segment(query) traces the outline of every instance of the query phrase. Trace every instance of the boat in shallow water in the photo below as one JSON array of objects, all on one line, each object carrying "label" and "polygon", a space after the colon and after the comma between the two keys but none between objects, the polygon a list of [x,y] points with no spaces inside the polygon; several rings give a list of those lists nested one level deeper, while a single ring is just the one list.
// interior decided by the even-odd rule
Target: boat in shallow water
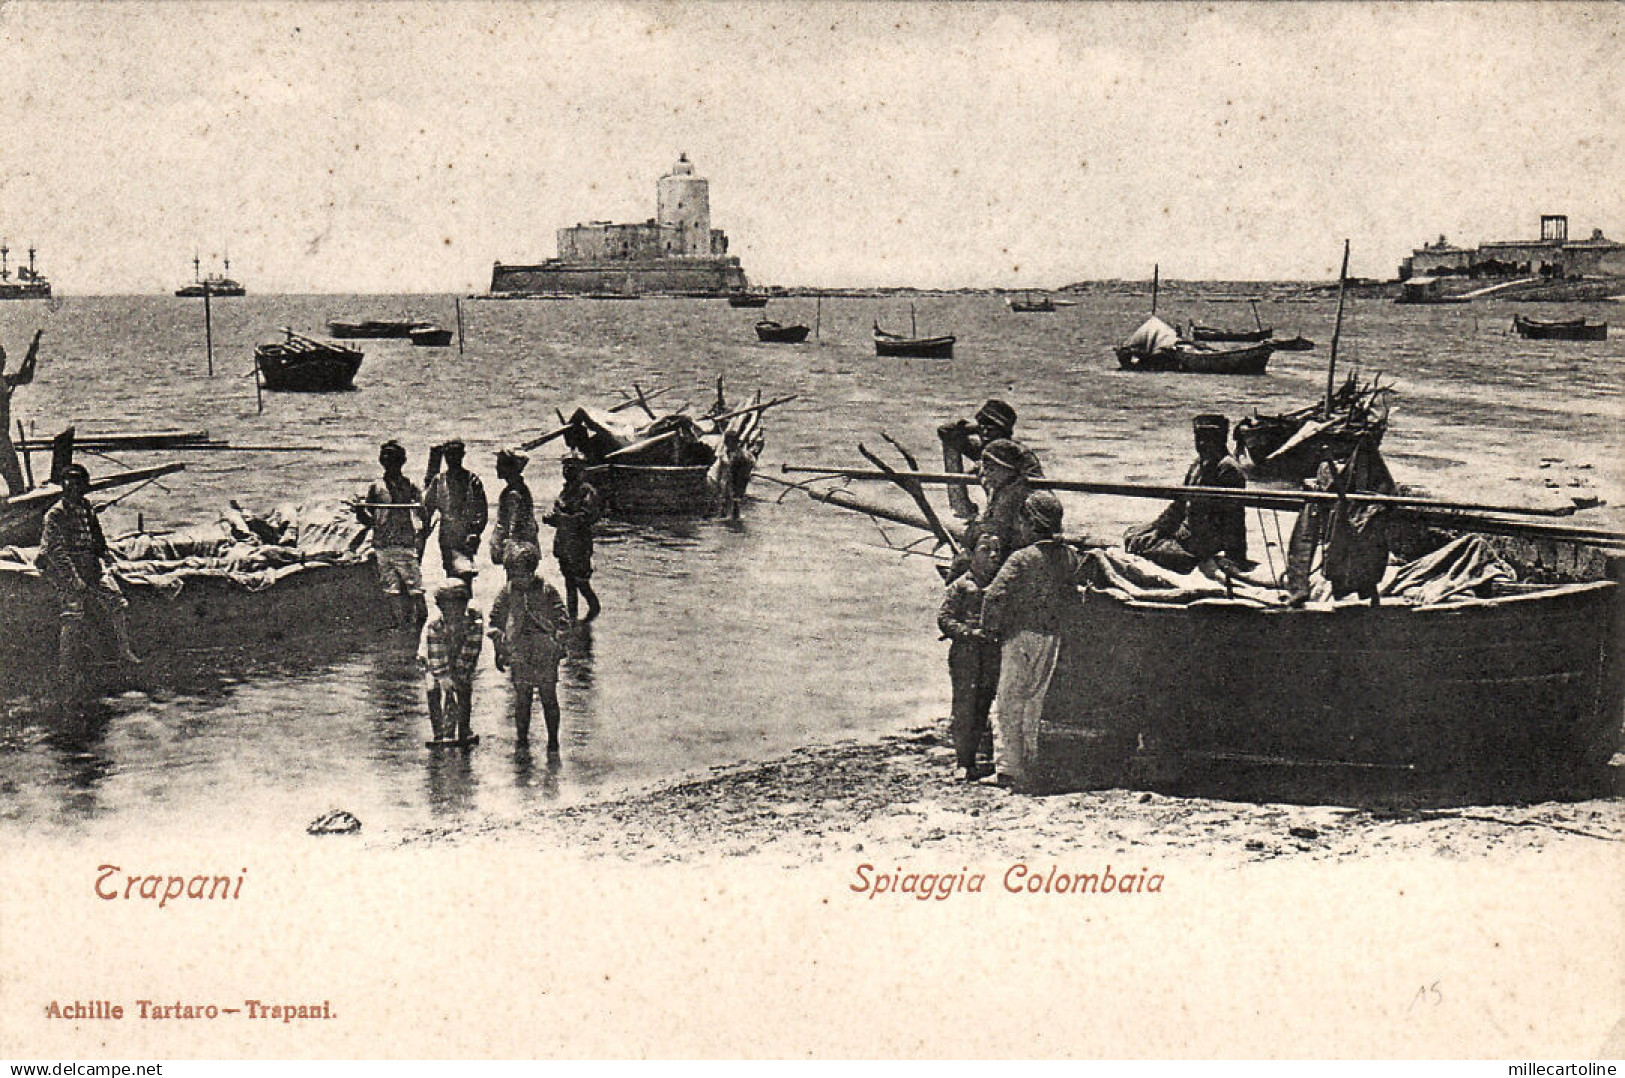
[{"label": "boat in shallow water", "polygon": [[787,326],[773,320],[761,320],[756,323],[755,330],[759,341],[766,343],[803,343],[809,334],[809,328],[799,324]]},{"label": "boat in shallow water", "polygon": [[354,389],[353,382],[365,355],[359,350],[302,336],[287,328],[285,341],[259,345],[255,351],[255,362],[259,377],[267,390],[301,392],[330,392]]},{"label": "boat in shallow water", "polygon": [[[129,604],[131,638],[149,666],[193,650],[233,646],[272,651],[289,640],[376,633],[388,627],[392,614],[378,585],[371,551],[352,516],[339,506],[281,507],[261,519],[226,513],[220,522],[164,536],[139,535],[112,541],[116,577]],[[55,673],[60,603],[54,589],[36,570],[34,548],[0,547],[0,683],[18,690],[47,683]],[[118,668],[110,632],[91,614],[86,624],[89,670],[101,682],[116,682],[132,673]]]},{"label": "boat in shallow water", "polygon": [[1603,341],[1607,339],[1608,322],[1590,322],[1583,318],[1564,320],[1544,320],[1515,315],[1513,322],[1513,328],[1519,336],[1529,339],[1582,341]]}]

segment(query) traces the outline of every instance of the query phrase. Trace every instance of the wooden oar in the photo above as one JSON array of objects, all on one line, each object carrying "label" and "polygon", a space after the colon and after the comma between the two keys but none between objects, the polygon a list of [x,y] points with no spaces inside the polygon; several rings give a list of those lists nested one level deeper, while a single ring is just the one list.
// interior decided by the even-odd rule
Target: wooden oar
[{"label": "wooden oar", "polygon": [[[1039,478],[1027,480],[1032,489],[1164,500],[1189,497],[1222,501],[1235,501],[1264,508],[1296,509],[1306,503],[1336,503],[1345,498],[1352,503],[1420,510],[1550,517],[1569,517],[1576,511],[1574,506],[1542,508],[1446,501],[1393,495],[1351,494],[1345,496],[1317,491],[1117,483]],[[786,464],[781,467],[785,474],[818,474],[870,481],[896,481],[883,471],[823,466],[802,466]],[[979,478],[970,474],[917,472],[909,477],[929,485],[976,485]]]},{"label": "wooden oar", "polygon": [[[92,481],[87,488],[92,491],[102,490],[158,478],[184,470],[184,463],[171,463],[148,468],[134,469]],[[47,483],[7,499],[0,499],[0,507],[13,507],[53,500],[61,495],[61,487],[54,483]]]}]

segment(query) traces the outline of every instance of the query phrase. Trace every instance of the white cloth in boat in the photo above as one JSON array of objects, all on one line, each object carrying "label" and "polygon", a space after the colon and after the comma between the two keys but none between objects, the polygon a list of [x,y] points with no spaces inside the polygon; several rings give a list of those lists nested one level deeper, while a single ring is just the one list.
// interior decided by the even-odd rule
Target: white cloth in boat
[{"label": "white cloth in boat", "polygon": [[[213,577],[229,579],[249,590],[261,590],[308,565],[359,562],[371,555],[370,544],[354,543],[361,527],[345,507],[330,502],[308,505],[282,505],[262,517],[245,518],[241,513],[226,512],[213,524],[197,525],[163,535],[140,534],[111,541],[109,545],[114,560],[111,572],[121,585],[140,584],[177,595],[189,580]],[[24,558],[31,567],[33,557],[15,548],[0,549],[0,570],[21,569]]]},{"label": "white cloth in boat", "polygon": [[[1202,600],[1227,600],[1258,607],[1279,607],[1283,601],[1283,588],[1263,574],[1230,577],[1229,585],[1209,561],[1188,574],[1176,574],[1151,562],[1119,550],[1089,550],[1092,588],[1123,600],[1181,605]],[[1460,537],[1445,546],[1410,563],[1389,566],[1381,586],[1383,601],[1397,605],[1427,606],[1469,598],[1474,590],[1493,581],[1515,582],[1516,572],[1498,557],[1481,535]],[[1328,582],[1318,572],[1313,576],[1309,606],[1338,605],[1364,602],[1351,596],[1333,605]]]},{"label": "white cloth in boat", "polygon": [[1180,339],[1178,332],[1172,327],[1153,315],[1125,340],[1122,346],[1134,355],[1147,356],[1159,352],[1173,349]]}]

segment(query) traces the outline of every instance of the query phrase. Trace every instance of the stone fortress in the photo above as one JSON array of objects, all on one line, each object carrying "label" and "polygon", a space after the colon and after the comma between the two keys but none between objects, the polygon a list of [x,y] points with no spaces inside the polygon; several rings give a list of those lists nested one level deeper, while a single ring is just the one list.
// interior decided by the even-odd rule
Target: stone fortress
[{"label": "stone fortress", "polygon": [[693,165],[683,153],[673,168],[656,183],[656,216],[641,223],[590,222],[556,230],[557,256],[537,265],[494,264],[490,289],[495,294],[717,295],[746,290],[748,283],[737,257],[729,256],[727,234],[711,227],[708,180],[695,174]]},{"label": "stone fortress", "polygon": [[1589,240],[1570,241],[1568,237],[1568,218],[1564,215],[1541,215],[1540,239],[1489,242],[1472,249],[1451,245],[1442,234],[1437,243],[1423,245],[1399,263],[1399,279],[1456,275],[1474,276],[1541,276],[1552,277],[1625,276],[1625,245],[1606,238],[1600,229],[1594,229]]}]

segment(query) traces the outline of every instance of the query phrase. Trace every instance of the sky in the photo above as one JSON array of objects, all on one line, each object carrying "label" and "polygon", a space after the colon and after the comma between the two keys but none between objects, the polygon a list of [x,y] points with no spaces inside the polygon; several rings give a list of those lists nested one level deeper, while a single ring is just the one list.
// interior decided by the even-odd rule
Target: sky
[{"label": "sky", "polygon": [[0,233],[17,253],[33,243],[59,294],[167,291],[191,278],[194,251],[216,270],[222,252],[253,292],[482,291],[494,262],[534,262],[555,254],[555,228],[587,220],[641,221],[654,215],[655,180],[685,151],[711,183],[712,214],[755,284],[1045,288],[1085,279],[1148,277],[1155,262],[1170,279],[1323,279],[1335,277],[1343,238],[1352,240],[1354,275],[1392,277],[1401,256],[1443,233],[1460,243],[1536,236],[1541,212],[1568,213],[1574,237],[1596,228],[1625,240],[1625,4],[1179,4],[491,3],[9,3],[0,6],[0,99],[6,102],[0,161]]}]

